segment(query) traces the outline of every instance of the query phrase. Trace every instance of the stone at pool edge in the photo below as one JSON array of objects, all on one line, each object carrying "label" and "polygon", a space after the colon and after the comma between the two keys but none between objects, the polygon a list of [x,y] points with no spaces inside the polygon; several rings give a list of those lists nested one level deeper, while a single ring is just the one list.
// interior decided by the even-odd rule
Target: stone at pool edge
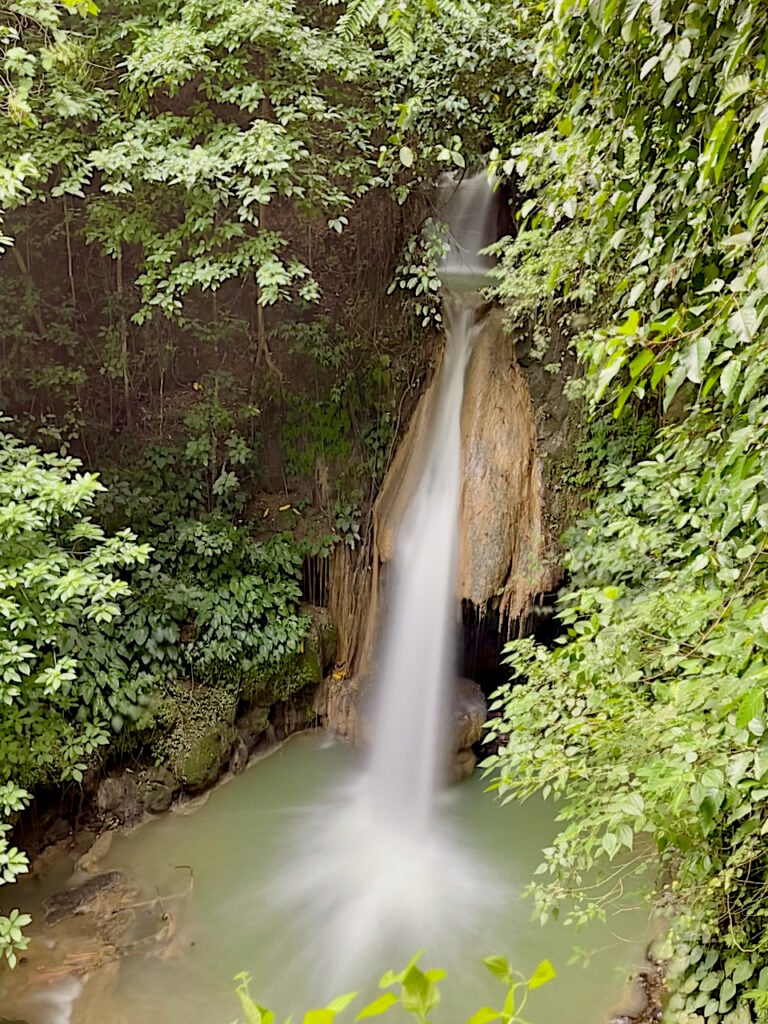
[{"label": "stone at pool edge", "polygon": [[[310,626],[301,649],[285,658],[279,665],[265,669],[242,683],[235,704],[225,719],[201,724],[187,736],[171,766],[189,794],[199,792],[214,784],[228,764],[230,772],[237,774],[246,766],[249,756],[262,738],[273,742],[305,726],[310,704],[302,715],[285,704],[322,683],[324,669],[332,663],[336,650],[337,632],[327,609],[302,604],[299,611],[310,619]],[[273,709],[284,722],[270,723]]]},{"label": "stone at pool edge", "polygon": [[136,773],[124,771],[110,775],[100,781],[96,795],[96,806],[102,816],[114,818],[123,824],[129,825],[140,821],[145,811],[151,814],[161,814],[169,809],[175,796],[181,791],[181,785],[172,772],[162,765],[145,769]]},{"label": "stone at pool edge", "polygon": [[50,925],[74,914],[105,890],[112,888],[122,879],[119,871],[110,871],[93,877],[75,887],[62,890],[44,900],[42,906],[45,913],[45,923]]},{"label": "stone at pool edge", "polygon": [[454,694],[452,714],[452,748],[453,752],[449,773],[450,780],[455,783],[467,778],[473,773],[477,763],[477,758],[472,748],[481,741],[483,734],[483,727],[487,717],[487,706],[485,696],[480,686],[475,681],[465,678],[459,678]]},{"label": "stone at pool edge", "polygon": [[144,809],[151,814],[162,814],[169,810],[175,797],[181,790],[180,783],[169,769],[162,766],[156,766],[141,773],[139,781],[139,792]]}]

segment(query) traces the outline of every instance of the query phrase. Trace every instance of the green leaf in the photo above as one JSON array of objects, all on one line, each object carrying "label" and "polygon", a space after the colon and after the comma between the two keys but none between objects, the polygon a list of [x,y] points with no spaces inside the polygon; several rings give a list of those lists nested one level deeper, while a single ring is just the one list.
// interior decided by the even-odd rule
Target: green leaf
[{"label": "green leaf", "polygon": [[329,1009],[314,1009],[306,1012],[303,1018],[303,1024],[334,1024],[336,1013]]},{"label": "green leaf", "polygon": [[514,1018],[517,1000],[516,997],[516,992],[518,985],[512,983],[509,987],[503,1006],[502,1015],[505,1021],[510,1020]]},{"label": "green leaf", "polygon": [[758,317],[756,309],[752,306],[745,306],[736,310],[730,317],[728,321],[728,325],[733,332],[739,337],[742,342],[747,343],[751,341],[755,335],[758,329]]},{"label": "green leaf", "polygon": [[624,363],[624,354],[616,355],[601,369],[597,382],[596,389],[596,400],[600,400],[603,396],[613,378],[619,373]]},{"label": "green leaf", "polygon": [[327,1009],[332,1011],[337,1014],[342,1013],[357,997],[359,993],[357,992],[353,992],[337,997],[327,1004]]},{"label": "green leaf", "polygon": [[640,313],[635,309],[631,309],[626,320],[618,330],[618,334],[625,337],[631,337],[636,334],[640,325]]},{"label": "green leaf", "polygon": [[529,989],[535,989],[549,982],[557,977],[557,973],[549,960],[546,959],[540,962],[528,982]]},{"label": "green leaf", "polygon": [[489,1007],[482,1007],[471,1016],[466,1024],[490,1024],[490,1022],[498,1020],[501,1016],[500,1012]]},{"label": "green leaf", "polygon": [[745,959],[741,959],[737,964],[732,974],[733,982],[737,985],[741,985],[753,975],[755,968],[751,960]]},{"label": "green leaf", "polygon": [[627,401],[631,396],[635,389],[635,384],[631,382],[619,391],[616,401],[616,406],[614,411],[614,415],[617,419],[619,417]]},{"label": "green leaf", "polygon": [[611,860],[619,850],[619,841],[616,835],[611,832],[607,832],[602,836],[601,845],[603,849],[608,855]]},{"label": "green leaf", "polygon": [[708,337],[704,336],[696,339],[689,345],[682,357],[687,379],[698,384],[702,383],[705,364],[712,350],[712,344]]},{"label": "green leaf", "polygon": [[746,728],[753,719],[759,718],[763,714],[765,705],[765,691],[764,687],[760,686],[752,689],[744,695],[739,703],[736,720],[736,727],[740,729]]},{"label": "green leaf", "polygon": [[494,976],[506,983],[511,977],[511,968],[506,958],[502,956],[492,956],[483,959],[482,963]]},{"label": "green leaf", "polygon": [[741,361],[737,356],[730,359],[721,372],[720,381],[720,386],[724,396],[727,400],[733,393],[736,384],[739,379],[742,367]]},{"label": "green leaf", "polygon": [[634,381],[640,376],[643,371],[655,358],[654,353],[649,349],[645,349],[632,359],[629,365],[630,375]]},{"label": "green leaf", "polygon": [[403,166],[410,168],[413,166],[415,157],[412,149],[406,145],[400,148],[400,160]]},{"label": "green leaf", "polygon": [[360,1020],[380,1015],[386,1012],[392,1006],[399,1002],[399,997],[392,993],[385,993],[369,1004],[357,1015],[356,1020]]},{"label": "green leaf", "polygon": [[724,86],[718,103],[717,112],[720,113],[732,103],[736,99],[749,92],[752,84],[749,74],[741,74],[729,80]]},{"label": "green leaf", "polygon": [[411,965],[401,979],[402,989],[401,1002],[404,1009],[426,1018],[429,1013],[440,1001],[441,997],[439,991],[436,987],[418,967]]}]

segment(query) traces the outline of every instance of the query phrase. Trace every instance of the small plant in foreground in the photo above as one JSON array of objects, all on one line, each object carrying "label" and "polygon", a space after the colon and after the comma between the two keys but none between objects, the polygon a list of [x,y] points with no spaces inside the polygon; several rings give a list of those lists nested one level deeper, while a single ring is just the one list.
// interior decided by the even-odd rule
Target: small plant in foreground
[{"label": "small plant in foreground", "polygon": [[[391,991],[385,992],[360,1010],[353,1020],[360,1021],[380,1016],[398,1004],[421,1024],[429,1024],[432,1012],[442,1000],[437,983],[446,977],[446,972],[439,969],[423,971],[417,966],[422,951],[415,955],[400,973],[389,971],[380,979],[379,987],[383,989],[399,988],[399,993]],[[505,1024],[527,1024],[521,1014],[525,1007],[529,992],[540,987],[556,977],[556,971],[548,960],[542,961],[529,978],[511,969],[505,957],[493,956],[482,960],[488,970],[506,986],[506,995],[501,1009],[486,1006],[479,1009],[467,1020],[466,1024],[491,1024],[497,1020]],[[246,972],[236,976],[237,990],[246,1024],[275,1024],[274,1013],[256,1004],[249,993],[250,977]],[[303,1018],[303,1024],[332,1024],[351,1004],[359,996],[357,991],[333,999],[326,1007],[307,1011]]]}]

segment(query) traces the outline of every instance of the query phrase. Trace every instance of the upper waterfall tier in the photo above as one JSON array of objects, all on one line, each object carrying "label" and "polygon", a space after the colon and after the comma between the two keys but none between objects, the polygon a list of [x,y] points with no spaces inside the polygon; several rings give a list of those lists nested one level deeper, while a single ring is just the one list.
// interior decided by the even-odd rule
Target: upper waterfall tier
[{"label": "upper waterfall tier", "polygon": [[451,290],[476,290],[481,287],[494,262],[490,257],[479,255],[482,250],[497,240],[496,224],[497,220],[497,199],[487,174],[482,172],[471,177],[457,181],[447,176],[441,183],[438,217],[448,225],[447,239],[449,250],[440,269],[440,277]]}]

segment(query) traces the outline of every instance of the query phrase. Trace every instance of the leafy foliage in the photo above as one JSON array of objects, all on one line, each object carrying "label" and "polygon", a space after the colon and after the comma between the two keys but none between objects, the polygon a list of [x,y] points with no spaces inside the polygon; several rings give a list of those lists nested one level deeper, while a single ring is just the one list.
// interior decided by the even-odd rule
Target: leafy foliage
[{"label": "leafy foliage", "polygon": [[[467,0],[380,0],[350,0],[345,11],[338,23],[338,30],[343,36],[354,38],[374,23],[382,33],[387,45],[398,60],[405,61],[413,57],[416,49],[416,33],[418,25],[425,19],[430,20],[430,29],[439,31],[444,21],[459,20],[468,20],[475,23],[480,19],[475,6]],[[330,4],[336,4],[339,0],[326,0]]]},{"label": "leafy foliage", "polygon": [[[0,884],[8,883],[26,869],[26,856],[7,842],[8,818],[28,804],[28,788],[43,781],[65,779],[81,780],[89,757],[109,740],[110,726],[101,701],[111,685],[90,665],[84,639],[90,629],[105,628],[118,617],[129,590],[119,571],[145,563],[150,550],[126,530],[109,537],[87,514],[102,486],[95,475],[81,472],[81,464],[74,458],[44,453],[4,431],[0,435],[0,700],[4,709],[0,721],[0,847]],[[20,932],[27,920],[16,911],[0,919],[0,951],[13,966],[17,950],[25,947]],[[91,700],[85,692],[89,682],[94,692]]]},{"label": "leafy foliage", "polygon": [[[762,45],[767,15],[760,5],[731,2],[718,5],[620,2],[589,5],[575,0],[552,7],[540,40],[540,63],[554,87],[538,101],[548,115],[545,129],[520,140],[508,159],[496,155],[496,165],[530,191],[521,211],[525,230],[505,248],[501,292],[516,314],[532,313],[539,298],[577,329],[586,312],[605,321],[606,302],[618,319],[617,326],[585,335],[579,349],[596,382],[593,395],[598,400],[621,379],[617,409],[628,400],[662,388],[665,409],[686,381],[706,396],[714,387],[725,400],[745,401],[757,387],[760,375],[750,357],[762,321],[765,290],[764,253],[766,134],[768,120],[762,90],[766,69]],[[735,384],[747,364],[752,370],[747,388]]]},{"label": "leafy foliage", "polygon": [[[381,989],[399,988],[399,992],[387,991],[360,1010],[354,1020],[366,1020],[381,1016],[397,1005],[421,1024],[428,1024],[433,1010],[440,1004],[442,996],[437,984],[447,976],[445,971],[439,969],[421,970],[417,964],[422,954],[418,953],[401,972],[388,971],[381,979],[379,985]],[[549,961],[542,960],[529,979],[512,970],[504,957],[494,956],[485,959],[483,963],[491,973],[503,983],[506,989],[506,996],[502,1008],[483,1007],[471,1016],[466,1024],[493,1024],[496,1020],[506,1024],[525,1024],[522,1014],[530,992],[556,978],[556,972]],[[272,1012],[256,1004],[250,996],[250,976],[242,974],[235,979],[239,982],[237,990],[247,1024],[274,1024],[275,1017]],[[324,1008],[308,1011],[303,1018],[304,1024],[332,1024],[354,1001],[360,993],[349,993],[335,999]]]},{"label": "leafy foliage", "polygon": [[[538,791],[559,799],[562,828],[549,850],[533,891],[541,917],[560,911],[576,923],[596,914],[627,872],[644,873],[652,850],[662,866],[655,902],[671,922],[670,1022],[745,1020],[768,1005],[766,807],[766,596],[768,589],[766,494],[766,278],[765,7],[748,3],[566,2],[547,5],[537,50],[542,86],[536,129],[496,156],[497,166],[523,189],[519,234],[500,247],[499,292],[517,324],[556,325],[574,336],[585,374],[581,390],[598,416],[609,399],[618,418],[628,403],[669,419],[649,455],[634,465],[596,453],[604,467],[591,513],[568,535],[570,580],[557,609],[566,633],[551,651],[527,639],[511,643],[507,656],[519,683],[499,690],[490,735],[502,744],[486,763],[504,800]],[[598,870],[603,889],[591,890],[584,880]]]},{"label": "leafy foliage", "polygon": [[47,455],[4,432],[0,437],[0,506],[2,510],[2,612],[0,697],[3,703],[3,760],[6,772],[28,785],[52,771],[77,779],[84,766],[78,761],[106,739],[103,716],[90,717],[79,683],[84,666],[71,649],[71,636],[91,627],[106,627],[117,618],[130,589],[115,573],[148,560],[149,548],[138,544],[128,530],[109,537],[86,513],[102,486],[94,474],[81,473],[78,461],[68,456]]}]

